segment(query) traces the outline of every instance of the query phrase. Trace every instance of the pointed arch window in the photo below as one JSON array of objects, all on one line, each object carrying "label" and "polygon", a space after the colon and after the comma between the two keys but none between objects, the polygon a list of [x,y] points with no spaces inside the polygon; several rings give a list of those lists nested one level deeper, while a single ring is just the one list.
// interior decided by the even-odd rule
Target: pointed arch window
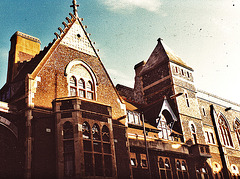
[{"label": "pointed arch window", "polygon": [[96,86],[97,82],[96,77],[91,68],[85,62],[78,60],[74,60],[68,64],[66,68],[65,73],[67,76],[68,86],[69,92],[69,96],[78,96],[82,98],[86,98],[92,100],[94,100],[96,97],[95,92],[96,94]]},{"label": "pointed arch window", "polygon": [[82,126],[83,138],[86,139],[91,139],[90,125],[86,122],[84,122]]},{"label": "pointed arch window", "polygon": [[235,120],[235,130],[237,137],[239,145],[240,145],[240,121],[239,120]]},{"label": "pointed arch window", "polygon": [[227,122],[223,116],[221,115],[219,118],[218,123],[221,137],[222,137],[223,144],[227,146],[233,147],[233,144],[231,136],[229,127],[228,126]]},{"label": "pointed arch window", "polygon": [[74,176],[75,170],[75,156],[74,147],[73,130],[73,126],[71,122],[68,121],[63,124],[63,140],[64,158],[64,174],[66,177],[70,177]]},{"label": "pointed arch window", "polygon": [[88,81],[87,84],[87,98],[89,99],[93,99],[93,95],[94,93],[93,89],[93,85],[91,81]]},{"label": "pointed arch window", "polygon": [[184,178],[185,179],[185,178],[188,179],[189,177],[187,166],[186,161],[182,159],[177,159],[176,162],[176,166],[178,177],[180,179]]},{"label": "pointed arch window", "polygon": [[160,178],[165,179],[172,179],[172,177],[173,179],[171,166],[169,158],[163,157],[159,157],[158,160],[158,165]]},{"label": "pointed arch window", "polygon": [[197,137],[195,125],[192,123],[191,122],[190,127],[191,133],[193,141],[193,144],[197,144]]},{"label": "pointed arch window", "polygon": [[167,110],[163,110],[161,115],[158,120],[158,129],[160,129],[161,130],[158,135],[159,135],[159,138],[161,138],[169,140],[173,140],[173,137],[171,136],[170,135],[172,131],[172,126],[174,121],[169,111]]},{"label": "pointed arch window", "polygon": [[85,121],[82,126],[83,143],[84,149],[84,158],[85,172],[85,176],[89,176],[108,177],[112,177],[113,173],[112,162],[112,152],[110,138],[110,131],[107,125],[99,126],[99,124],[95,123],[91,127],[88,122]]},{"label": "pointed arch window", "polygon": [[77,94],[77,82],[75,77],[73,76],[71,76],[70,79],[70,95],[72,96],[76,96]]},{"label": "pointed arch window", "polygon": [[79,96],[85,98],[85,82],[82,78],[78,81],[79,95]]}]

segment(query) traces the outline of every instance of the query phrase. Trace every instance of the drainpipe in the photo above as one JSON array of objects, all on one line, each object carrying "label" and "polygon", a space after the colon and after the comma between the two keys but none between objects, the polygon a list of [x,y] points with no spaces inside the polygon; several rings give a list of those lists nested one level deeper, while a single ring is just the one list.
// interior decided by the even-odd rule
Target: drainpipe
[{"label": "drainpipe", "polygon": [[214,128],[214,130],[215,132],[218,145],[218,147],[220,154],[221,159],[223,168],[222,171],[223,171],[224,179],[230,179],[230,176],[228,171],[227,164],[224,152],[222,143],[221,142],[219,132],[217,128],[216,120],[214,114],[215,111],[213,105],[210,105],[210,113],[212,120]]},{"label": "drainpipe", "polygon": [[151,175],[151,170],[150,166],[149,153],[147,144],[146,135],[145,123],[144,116],[143,112],[141,112],[141,116],[143,124],[143,131],[144,135],[145,147],[147,160],[148,164],[149,178],[151,179],[152,178]]},{"label": "drainpipe", "polygon": [[26,109],[25,113],[26,121],[26,129],[25,148],[25,176],[23,176],[27,179],[30,179],[32,176],[32,144],[33,140],[32,135],[32,117],[33,119],[32,112],[32,106],[33,108],[32,101],[32,84],[33,80],[31,76],[29,74],[26,78],[25,84],[26,104]]}]

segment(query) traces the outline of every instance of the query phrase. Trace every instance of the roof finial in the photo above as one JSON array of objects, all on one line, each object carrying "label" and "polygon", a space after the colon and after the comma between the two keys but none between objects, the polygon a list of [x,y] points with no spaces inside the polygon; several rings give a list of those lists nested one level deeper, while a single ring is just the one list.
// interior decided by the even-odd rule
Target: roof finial
[{"label": "roof finial", "polygon": [[73,7],[73,12],[76,17],[78,17],[78,15],[77,10],[78,12],[77,7],[79,7],[79,6],[76,1],[77,0],[73,0],[72,3],[74,4],[69,7]]}]

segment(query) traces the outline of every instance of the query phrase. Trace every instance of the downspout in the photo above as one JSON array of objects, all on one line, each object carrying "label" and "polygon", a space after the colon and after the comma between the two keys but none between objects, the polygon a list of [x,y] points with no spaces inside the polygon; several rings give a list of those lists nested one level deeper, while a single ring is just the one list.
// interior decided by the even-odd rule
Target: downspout
[{"label": "downspout", "polygon": [[212,120],[214,128],[214,130],[215,132],[218,145],[218,148],[219,150],[222,163],[223,169],[222,168],[223,174],[225,179],[230,179],[230,176],[228,171],[227,164],[224,152],[222,143],[221,142],[219,132],[217,128],[216,120],[214,114],[215,111],[213,105],[210,105],[210,113]]},{"label": "downspout", "polygon": [[146,132],[145,125],[145,121],[143,112],[141,112],[141,116],[143,124],[143,130],[144,136],[145,146],[147,161],[148,165],[149,177],[151,179],[152,178],[151,175],[150,161],[149,157],[149,153],[146,137]]},{"label": "downspout", "polygon": [[29,179],[32,177],[32,148],[33,148],[32,144],[33,140],[32,135],[32,118],[33,120],[32,111],[33,106],[32,99],[33,98],[32,87],[33,83],[32,85],[33,80],[30,74],[28,74],[26,78],[25,83],[26,105],[25,118],[26,116],[26,122],[25,147],[25,174],[24,178]]}]

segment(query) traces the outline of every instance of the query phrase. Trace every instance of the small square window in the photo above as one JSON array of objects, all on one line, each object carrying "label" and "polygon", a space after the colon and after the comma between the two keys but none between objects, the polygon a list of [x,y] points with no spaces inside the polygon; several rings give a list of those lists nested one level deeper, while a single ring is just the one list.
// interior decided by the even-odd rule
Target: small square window
[{"label": "small square window", "polygon": [[142,167],[147,167],[147,160],[143,159],[142,162]]},{"label": "small square window", "polygon": [[136,161],[136,159],[135,158],[131,158],[131,166],[137,166]]}]

